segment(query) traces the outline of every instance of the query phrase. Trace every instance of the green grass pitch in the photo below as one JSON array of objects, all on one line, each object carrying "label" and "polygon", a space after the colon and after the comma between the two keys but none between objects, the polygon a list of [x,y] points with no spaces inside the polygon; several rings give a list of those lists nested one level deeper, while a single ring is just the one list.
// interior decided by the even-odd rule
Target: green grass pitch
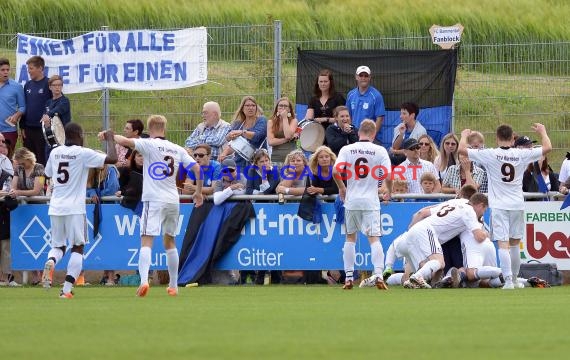
[{"label": "green grass pitch", "polygon": [[135,298],[135,288],[86,287],[76,289],[74,300],[58,299],[59,289],[26,288],[0,288],[0,353],[2,359],[105,359],[380,359],[568,359],[567,330],[570,314],[570,287],[505,291],[499,289],[411,290],[396,288],[385,291],[369,288],[344,291],[339,287],[319,286],[242,286],[181,288],[178,298],[168,297],[164,287],[152,286],[146,298]]}]

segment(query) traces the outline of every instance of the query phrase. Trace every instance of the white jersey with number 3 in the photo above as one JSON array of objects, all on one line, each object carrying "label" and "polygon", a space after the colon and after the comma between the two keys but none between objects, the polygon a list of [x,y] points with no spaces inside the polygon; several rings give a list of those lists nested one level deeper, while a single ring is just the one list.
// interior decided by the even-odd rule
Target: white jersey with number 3
[{"label": "white jersey with number 3", "polygon": [[74,145],[72,146],[59,146],[52,150],[45,168],[45,174],[52,179],[53,189],[49,206],[48,215],[54,215],[61,216],[65,215],[86,214],[86,189],[88,173],[89,168],[96,168],[103,167],[106,155],[84,147]]},{"label": "white jersey with number 3", "polygon": [[504,148],[474,149],[468,149],[468,157],[472,160],[484,165],[487,171],[488,187],[489,207],[493,209],[514,210],[524,210],[524,200],[522,186],[522,181],[524,172],[529,164],[539,160],[542,155],[542,148],[523,149],[506,147]]},{"label": "white jersey with number 3", "polygon": [[156,201],[177,204],[179,203],[179,195],[176,183],[180,164],[185,168],[179,170],[184,172],[191,167],[195,162],[193,158],[180,146],[160,138],[134,139],[135,145],[135,149],[143,155],[143,186],[142,201]]},{"label": "white jersey with number 3", "polygon": [[430,224],[434,230],[441,244],[443,244],[464,231],[472,231],[481,227],[474,209],[462,199],[453,199],[436,207],[437,211],[432,212],[432,214],[424,220]]},{"label": "white jersey with number 3", "polygon": [[[378,195],[378,182],[381,173],[385,175],[391,171],[391,163],[386,149],[380,146],[367,141],[361,141],[342,147],[340,151],[334,167],[339,171],[341,176],[347,178],[347,189],[344,207],[348,210],[380,210],[380,203]],[[343,173],[342,167],[346,168]]]}]

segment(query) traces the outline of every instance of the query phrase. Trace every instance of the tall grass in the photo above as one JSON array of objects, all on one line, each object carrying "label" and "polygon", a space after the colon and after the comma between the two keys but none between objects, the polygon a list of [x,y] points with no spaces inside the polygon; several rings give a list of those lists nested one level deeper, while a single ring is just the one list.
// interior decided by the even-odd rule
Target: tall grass
[{"label": "tall grass", "polygon": [[563,0],[441,0],[437,1],[423,0],[324,0],[257,1],[251,0],[216,0],[212,1],[192,0],[94,0],[88,1],[66,0],[3,0],[0,9],[2,21],[2,31],[8,33],[25,32],[82,31],[99,29],[103,24],[115,29],[148,28],[178,28],[192,26],[223,26],[233,24],[257,24],[270,23],[277,18],[284,23],[284,38],[304,40],[317,38],[328,39],[345,38],[390,37],[414,34],[427,35],[431,24],[450,25],[460,22],[465,26],[465,42],[485,44],[490,41],[515,42],[542,39],[567,39],[569,34],[567,20],[570,16],[570,2]]}]

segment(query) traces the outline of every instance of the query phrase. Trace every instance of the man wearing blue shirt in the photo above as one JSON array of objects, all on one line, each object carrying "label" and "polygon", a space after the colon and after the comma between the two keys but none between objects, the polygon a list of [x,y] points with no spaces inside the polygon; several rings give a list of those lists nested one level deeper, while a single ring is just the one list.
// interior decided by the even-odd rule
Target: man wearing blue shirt
[{"label": "man wearing blue shirt", "polygon": [[347,93],[346,107],[347,106],[354,126],[359,128],[361,122],[365,119],[370,119],[376,122],[376,139],[379,139],[378,135],[382,126],[385,114],[385,109],[383,97],[377,89],[370,85],[371,77],[371,69],[367,66],[359,66],[356,71],[355,78],[358,86]]},{"label": "man wearing blue shirt", "polygon": [[9,140],[9,154],[13,154],[18,136],[16,125],[25,111],[25,102],[24,91],[21,85],[16,82],[16,81],[9,79],[10,71],[10,67],[9,60],[5,58],[0,58],[0,132],[3,134],[4,138]]},{"label": "man wearing blue shirt", "polygon": [[45,165],[47,160],[46,157],[46,142],[44,138],[41,119],[46,112],[46,102],[52,98],[52,93],[49,88],[48,79],[44,76],[45,62],[41,56],[33,56],[26,62],[28,69],[28,73],[31,79],[24,84],[24,89],[26,104],[26,111],[25,115],[20,123],[24,145],[36,155],[37,162]]}]

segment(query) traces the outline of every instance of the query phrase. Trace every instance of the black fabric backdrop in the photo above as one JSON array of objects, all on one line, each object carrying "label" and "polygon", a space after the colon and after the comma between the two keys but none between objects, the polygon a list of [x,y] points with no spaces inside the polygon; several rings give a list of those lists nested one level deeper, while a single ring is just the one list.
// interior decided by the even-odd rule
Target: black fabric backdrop
[{"label": "black fabric backdrop", "polygon": [[318,72],[324,68],[332,70],[337,92],[345,96],[349,90],[356,86],[355,77],[356,68],[361,65],[366,65],[372,70],[372,84],[383,94],[386,110],[398,110],[401,103],[411,101],[416,103],[422,108],[445,106],[450,106],[452,102],[457,66],[457,50],[362,50],[340,51],[322,51],[302,50],[298,49],[296,100],[297,104],[307,104],[312,96],[313,88]]}]

